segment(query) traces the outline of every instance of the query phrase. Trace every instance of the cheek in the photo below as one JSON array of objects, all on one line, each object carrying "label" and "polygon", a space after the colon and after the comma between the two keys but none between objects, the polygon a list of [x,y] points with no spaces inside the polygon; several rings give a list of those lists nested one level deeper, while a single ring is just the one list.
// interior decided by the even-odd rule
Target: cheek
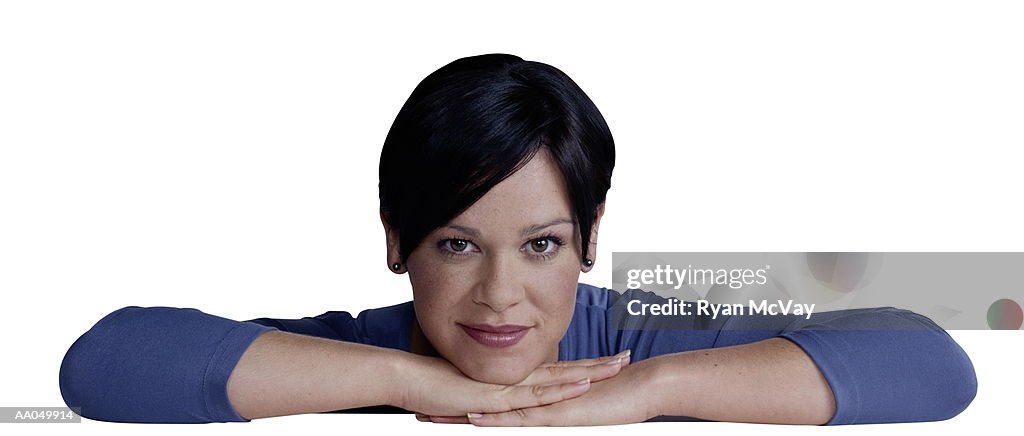
[{"label": "cheek", "polygon": [[414,269],[411,264],[409,273],[414,295],[414,305],[416,309],[417,317],[422,329],[426,332],[433,333],[439,332],[442,326],[450,325],[452,321],[458,318],[458,312],[471,287],[466,281],[466,276],[437,263],[424,262],[417,264]]},{"label": "cheek", "polygon": [[571,263],[541,274],[532,275],[533,283],[531,287],[535,290],[534,295],[534,306],[540,311],[544,313],[544,317],[552,327],[552,333],[563,334],[571,319],[575,307],[577,286],[580,271]]}]

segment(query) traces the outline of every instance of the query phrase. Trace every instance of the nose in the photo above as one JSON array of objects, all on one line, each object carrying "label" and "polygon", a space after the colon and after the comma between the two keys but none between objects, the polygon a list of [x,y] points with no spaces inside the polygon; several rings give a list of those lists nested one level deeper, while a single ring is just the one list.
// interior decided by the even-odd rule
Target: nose
[{"label": "nose", "polygon": [[499,313],[517,304],[525,298],[525,291],[522,277],[517,272],[513,259],[498,256],[492,258],[483,266],[486,270],[481,276],[481,280],[477,285],[473,300],[477,304],[485,305],[494,311]]}]

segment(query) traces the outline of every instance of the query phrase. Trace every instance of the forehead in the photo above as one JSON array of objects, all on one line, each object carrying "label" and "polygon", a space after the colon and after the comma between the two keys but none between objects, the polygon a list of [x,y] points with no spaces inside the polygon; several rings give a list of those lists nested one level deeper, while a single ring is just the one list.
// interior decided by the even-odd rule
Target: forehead
[{"label": "forehead", "polygon": [[469,208],[453,220],[452,224],[476,227],[486,233],[488,228],[498,231],[518,231],[523,227],[565,218],[573,219],[570,200],[563,176],[547,148],[541,148],[524,166],[494,187]]}]

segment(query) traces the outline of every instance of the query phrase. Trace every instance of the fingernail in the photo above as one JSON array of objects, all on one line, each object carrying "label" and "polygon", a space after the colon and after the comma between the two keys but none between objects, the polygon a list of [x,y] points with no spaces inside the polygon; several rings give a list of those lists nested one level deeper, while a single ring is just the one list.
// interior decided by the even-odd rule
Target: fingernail
[{"label": "fingernail", "polygon": [[473,420],[471,419],[477,419],[482,418],[483,415],[479,413],[467,413],[467,419]]},{"label": "fingernail", "polygon": [[590,378],[586,378],[586,379],[581,380],[574,383],[576,385],[585,386],[583,385],[588,385],[590,382]]},{"label": "fingernail", "polygon": [[416,419],[421,422],[430,422],[430,418],[425,415],[421,414],[416,414]]}]

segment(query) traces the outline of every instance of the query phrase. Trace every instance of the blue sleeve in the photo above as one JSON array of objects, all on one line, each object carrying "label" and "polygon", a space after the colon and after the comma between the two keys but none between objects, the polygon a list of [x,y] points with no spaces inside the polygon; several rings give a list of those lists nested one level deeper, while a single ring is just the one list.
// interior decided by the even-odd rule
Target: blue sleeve
[{"label": "blue sleeve", "polygon": [[[907,310],[886,307],[867,309],[855,309],[815,314],[809,320],[799,315],[777,335],[797,344],[810,356],[831,386],[836,402],[836,413],[826,425],[935,421],[949,419],[959,414],[974,400],[977,389],[977,380],[972,362],[962,348],[940,327],[927,317]],[[723,335],[722,347],[733,339],[733,335]]]},{"label": "blue sleeve", "polygon": [[241,356],[256,337],[274,328],[251,322],[241,322],[210,315],[194,309],[163,307],[143,307],[129,306],[108,314],[75,341],[66,354],[60,368],[59,383],[62,396],[68,406],[81,408],[81,415],[90,419],[117,422],[172,423],[191,423],[249,421],[236,413],[227,396],[227,380]]},{"label": "blue sleeve", "polygon": [[[907,310],[885,307],[813,313],[808,319],[805,315],[719,315],[714,321],[707,316],[683,317],[673,321],[668,328],[649,328],[657,322],[647,318],[640,322],[646,329],[616,331],[610,349],[633,348],[639,359],[662,354],[751,343],[775,337],[782,337],[800,346],[815,363],[832,389],[836,403],[836,413],[825,425],[934,421],[949,419],[963,411],[974,399],[977,389],[975,370],[967,354],[944,330],[927,317]],[[636,291],[619,301],[638,298],[649,302],[663,299],[645,291]]]},{"label": "blue sleeve", "polygon": [[272,330],[358,342],[363,339],[356,319],[346,312],[329,312],[315,317],[296,320],[262,318],[241,322],[207,314],[195,309],[185,308],[128,306],[108,314],[74,342],[66,354],[60,368],[59,383],[64,402],[71,407],[81,407],[81,416],[96,420],[117,422],[172,423],[249,422],[236,412],[227,395],[227,382],[232,371],[247,348],[262,333]]},{"label": "blue sleeve", "polygon": [[282,319],[260,318],[247,321],[293,333],[349,342],[367,343],[366,335],[363,333],[364,327],[360,321],[366,320],[354,317],[350,313],[342,311],[332,311],[313,317],[307,317],[300,319]]}]

